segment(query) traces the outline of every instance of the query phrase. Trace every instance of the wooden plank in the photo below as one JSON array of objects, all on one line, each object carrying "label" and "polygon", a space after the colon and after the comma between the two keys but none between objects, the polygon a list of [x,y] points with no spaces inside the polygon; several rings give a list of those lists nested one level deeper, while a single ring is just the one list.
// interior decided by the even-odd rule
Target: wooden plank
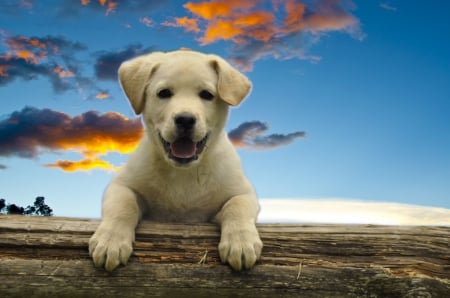
[{"label": "wooden plank", "polygon": [[98,224],[98,220],[66,218],[10,216],[0,216],[0,297],[98,297],[104,295],[111,297],[184,297],[301,297],[450,297],[450,227],[384,226],[362,225],[280,225],[266,224],[257,226],[264,244],[262,258],[253,270],[237,273],[219,261],[217,249],[220,233],[216,226],[208,224],[167,224],[144,222],[138,227],[134,252],[128,265],[110,273],[94,268],[88,254],[87,243]]}]

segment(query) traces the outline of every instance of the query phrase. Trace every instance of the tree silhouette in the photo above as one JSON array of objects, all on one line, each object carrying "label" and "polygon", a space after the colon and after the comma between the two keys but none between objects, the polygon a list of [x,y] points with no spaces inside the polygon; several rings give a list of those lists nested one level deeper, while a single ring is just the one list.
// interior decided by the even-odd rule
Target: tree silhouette
[{"label": "tree silhouette", "polygon": [[25,208],[14,204],[7,204],[5,199],[0,199],[0,214],[11,214],[22,215],[45,216],[52,216],[53,212],[52,208],[45,204],[45,197],[40,196],[35,199],[34,205],[30,205]]}]

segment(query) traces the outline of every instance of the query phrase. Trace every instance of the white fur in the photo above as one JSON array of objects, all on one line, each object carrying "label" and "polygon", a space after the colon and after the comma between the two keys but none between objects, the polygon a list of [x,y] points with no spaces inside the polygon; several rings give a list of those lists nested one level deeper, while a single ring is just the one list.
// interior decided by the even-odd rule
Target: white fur
[{"label": "white fur", "polygon": [[[221,238],[218,251],[223,262],[228,262],[234,270],[250,269],[260,256],[262,245],[255,224],[259,208],[256,195],[251,185],[243,173],[239,158],[223,129],[228,115],[228,105],[238,105],[249,92],[250,84],[246,77],[233,68],[220,57],[185,50],[166,53],[152,53],[123,63],[119,71],[121,84],[135,112],[142,115],[146,132],[138,147],[108,186],[104,193],[101,223],[89,242],[89,250],[96,266],[112,271],[121,264],[126,264],[131,253],[137,224],[142,217],[158,221],[201,222],[212,221],[221,226]],[[171,142],[177,138],[177,129],[173,119],[181,113],[189,113],[197,119],[191,139],[198,142],[208,135],[206,147],[197,159],[187,164],[179,164],[168,156],[158,135]],[[157,95],[162,88],[170,88],[174,95],[168,99],[160,99]],[[213,100],[203,100],[198,94],[205,89],[215,96]]]}]

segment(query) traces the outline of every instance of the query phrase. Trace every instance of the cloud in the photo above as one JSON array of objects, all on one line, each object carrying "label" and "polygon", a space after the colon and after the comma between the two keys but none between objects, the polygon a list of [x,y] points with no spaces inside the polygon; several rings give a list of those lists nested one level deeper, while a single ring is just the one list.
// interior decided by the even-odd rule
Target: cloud
[{"label": "cloud", "polygon": [[7,166],[2,164],[0,164],[0,170],[3,170],[7,169]]},{"label": "cloud", "polygon": [[162,4],[168,1],[160,0],[82,0],[78,1],[63,1],[59,10],[59,14],[62,16],[75,16],[84,10],[90,10],[95,12],[99,12],[107,16],[114,14],[127,13],[139,13],[144,12],[148,13],[158,7]]},{"label": "cloud", "polygon": [[398,8],[394,7],[388,3],[386,2],[380,2],[379,6],[384,9],[390,11],[394,12],[398,10],[396,9]]},{"label": "cloud", "polygon": [[269,149],[285,145],[292,143],[295,139],[305,137],[305,133],[300,131],[295,132],[287,134],[273,134],[265,136],[261,135],[268,130],[268,124],[258,121],[252,121],[243,123],[236,128],[232,130],[228,133],[228,136],[235,147],[245,147],[253,149]]},{"label": "cloud", "polygon": [[148,27],[152,27],[154,26],[154,22],[151,18],[145,17],[141,17],[140,19],[139,17],[139,22],[143,24],[144,26]]},{"label": "cloud", "polygon": [[[70,17],[77,16],[82,12],[91,11],[100,13],[106,16],[109,16],[114,14],[129,13],[142,13],[144,10],[147,14],[168,1],[162,0],[66,0],[64,1],[59,1],[56,10],[57,14],[61,17]],[[38,6],[42,7],[41,1],[31,0],[25,0],[15,1],[9,0],[11,1],[0,1],[0,14],[14,14],[19,12],[22,10],[33,12],[33,8]]]},{"label": "cloud", "polygon": [[359,20],[349,12],[355,8],[350,1],[330,0],[321,0],[309,2],[294,0],[253,1],[249,0],[218,0],[214,1],[188,2],[183,6],[191,15],[180,18],[175,18],[175,22],[166,22],[162,25],[183,27],[189,32],[194,32],[199,34],[198,40],[200,44],[205,45],[220,41],[228,41],[232,43],[231,50],[233,61],[244,70],[251,70],[254,61],[266,57],[271,57],[279,59],[306,59],[316,63],[321,57],[307,54],[308,48],[319,41],[322,36],[328,33],[337,31],[344,32],[357,39],[364,39]]},{"label": "cloud", "polygon": [[0,14],[9,15],[17,14],[20,10],[26,9],[27,10],[31,10],[34,6],[34,2],[31,0],[23,0],[19,1],[0,1]]},{"label": "cloud", "polygon": [[[16,157],[32,159],[37,159],[42,153],[57,153],[71,151],[80,153],[84,158],[79,161],[60,160],[44,165],[50,168],[59,168],[65,171],[87,170],[95,168],[109,170],[116,170],[115,166],[99,158],[111,152],[118,152],[124,154],[129,154],[136,148],[144,132],[143,127],[139,118],[129,119],[118,113],[110,112],[102,114],[95,111],[88,111],[80,115],[72,116],[65,113],[48,109],[39,109],[32,107],[26,107],[21,110],[14,112],[0,120],[0,157]],[[268,128],[267,124],[257,121],[244,123],[229,132],[229,136],[235,147],[244,147],[256,149],[269,149],[284,145],[288,145],[296,139],[304,136],[304,132],[296,132],[288,134],[274,134],[261,136]]]},{"label": "cloud", "polygon": [[127,154],[134,150],[143,133],[142,125],[139,118],[129,119],[117,113],[110,112],[101,114],[95,111],[89,111],[77,116],[71,116],[64,113],[47,109],[39,109],[31,107],[26,107],[20,111],[14,112],[0,122],[0,156],[7,157],[14,156],[24,158],[37,158],[40,154],[48,152],[75,151],[83,155],[86,159],[79,162],[60,161],[47,166],[58,167],[62,169],[72,169],[77,166],[86,169],[88,165],[103,168],[110,168],[106,162],[100,163],[96,157],[111,152],[117,152]]},{"label": "cloud", "polygon": [[105,91],[103,91],[99,93],[94,97],[97,99],[99,99],[103,100],[108,98],[111,96]]},{"label": "cloud", "polygon": [[152,51],[155,49],[152,47],[145,47],[141,44],[132,44],[121,50],[115,51],[103,51],[95,53],[96,59],[94,68],[96,77],[101,80],[112,80],[116,81],[117,77],[118,69],[121,63],[136,56],[144,54]]},{"label": "cloud", "polygon": [[113,171],[117,171],[117,167],[99,158],[87,158],[79,161],[59,160],[54,163],[50,164],[46,164],[45,167],[54,168],[58,168],[64,171],[69,172],[73,172],[82,170],[83,171],[88,171],[94,169],[101,169]]},{"label": "cloud", "polygon": [[202,30],[198,27],[198,21],[195,19],[190,18],[186,17],[181,17],[179,18],[174,18],[174,21],[166,21],[162,23],[163,26],[172,27],[181,27],[185,29],[185,31],[198,33]]},{"label": "cloud", "polygon": [[258,220],[259,222],[284,223],[351,224],[403,225],[441,225],[450,226],[450,209],[420,206],[396,203],[359,201],[344,199],[260,199],[261,209]]},{"label": "cloud", "polygon": [[72,90],[76,91],[80,93],[89,92],[98,93],[99,88],[92,79],[81,74],[80,67],[82,63],[77,57],[77,54],[88,49],[84,45],[78,42],[71,41],[61,36],[28,37],[19,35],[17,36],[3,36],[4,52],[0,54],[0,86],[4,86],[18,79],[29,80],[34,80],[42,77],[48,79],[56,93],[60,93]]},{"label": "cloud", "polygon": [[[352,13],[356,6],[349,0],[322,0],[312,1],[290,0],[218,0],[194,2],[186,2],[183,6],[187,14],[177,17],[172,17],[161,22],[156,21],[154,11],[170,1],[147,0],[82,0],[78,1],[62,1],[57,8],[57,13],[64,18],[76,16],[87,11],[98,12],[106,15],[135,14],[137,20],[146,26],[154,27],[158,24],[168,27],[179,27],[196,35],[198,41],[202,46],[223,41],[230,43],[229,50],[232,62],[243,70],[251,70],[255,61],[266,58],[285,59],[300,59],[318,63],[322,57],[310,53],[311,48],[325,36],[332,32],[344,32],[356,39],[360,40],[364,38],[360,22]],[[71,81],[75,81],[80,74],[66,66],[64,70],[74,72],[74,77],[66,78],[64,83],[58,76],[51,77],[51,69],[34,67],[27,64],[32,73],[27,76],[22,65],[21,74],[15,75],[29,80],[41,76],[48,76],[56,90],[65,90],[72,87]],[[24,9],[30,10],[35,6],[34,1],[10,1],[0,4],[0,10],[12,13]],[[4,82],[8,81],[3,74],[10,71],[11,66],[3,65],[0,60],[0,75]],[[395,8],[382,1],[379,5],[385,9],[395,10]],[[26,61],[31,62],[31,57],[21,57]],[[86,78],[81,82],[94,84]],[[132,27],[128,22],[127,27]]]}]

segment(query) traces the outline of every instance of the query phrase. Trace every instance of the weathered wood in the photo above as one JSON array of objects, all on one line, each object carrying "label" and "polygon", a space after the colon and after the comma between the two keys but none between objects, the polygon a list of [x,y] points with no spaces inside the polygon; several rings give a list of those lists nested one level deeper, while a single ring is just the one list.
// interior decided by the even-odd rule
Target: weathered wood
[{"label": "weathered wood", "polygon": [[313,297],[450,297],[450,227],[379,226],[365,225],[272,225],[266,224],[258,226],[264,245],[262,257],[254,269],[242,273],[233,272],[228,266],[221,264],[217,251],[219,232],[217,226],[206,224],[167,224],[144,222],[138,227],[134,253],[128,265],[110,273],[94,268],[88,254],[87,242],[99,222],[85,219],[12,216],[2,215],[0,221],[0,297],[199,297]]}]

